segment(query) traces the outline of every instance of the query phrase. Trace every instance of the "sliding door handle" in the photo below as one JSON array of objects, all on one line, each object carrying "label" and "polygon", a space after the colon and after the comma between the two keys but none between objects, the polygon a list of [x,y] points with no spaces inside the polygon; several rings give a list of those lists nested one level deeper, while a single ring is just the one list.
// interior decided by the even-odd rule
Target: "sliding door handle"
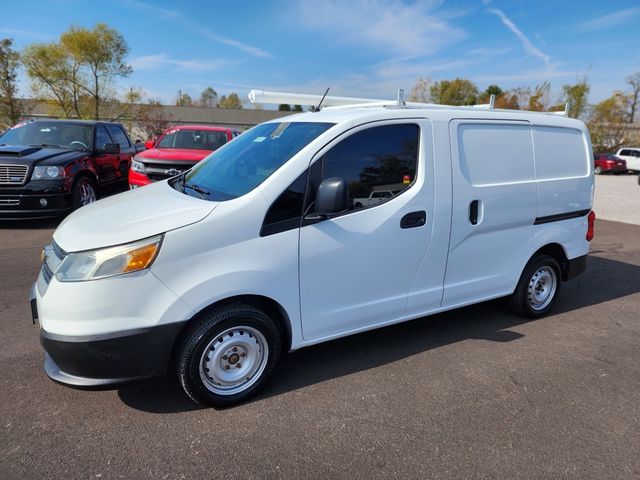
[{"label": "sliding door handle", "polygon": [[474,200],[470,203],[469,208],[469,220],[472,225],[477,225],[478,221],[479,204],[479,200]]}]

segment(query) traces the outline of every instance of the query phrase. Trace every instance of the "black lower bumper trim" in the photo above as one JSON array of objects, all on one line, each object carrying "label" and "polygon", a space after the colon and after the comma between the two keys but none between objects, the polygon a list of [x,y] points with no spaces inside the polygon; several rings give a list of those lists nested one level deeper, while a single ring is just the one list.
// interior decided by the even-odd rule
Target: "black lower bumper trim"
[{"label": "black lower bumper trim", "polygon": [[568,261],[568,266],[565,280],[570,280],[580,275],[586,271],[587,261],[587,255],[577,257]]},{"label": "black lower bumper trim", "polygon": [[102,336],[78,337],[56,335],[41,330],[40,338],[45,351],[44,369],[49,378],[67,386],[85,389],[104,389],[115,388],[125,384],[164,375],[167,370],[175,341],[185,322],[181,322],[128,332],[119,332]]}]

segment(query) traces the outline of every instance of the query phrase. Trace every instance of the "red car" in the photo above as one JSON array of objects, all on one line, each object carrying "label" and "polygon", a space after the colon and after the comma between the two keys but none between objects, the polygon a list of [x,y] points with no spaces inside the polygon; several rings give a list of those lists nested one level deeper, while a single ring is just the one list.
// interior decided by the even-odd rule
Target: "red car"
[{"label": "red car", "polygon": [[178,175],[188,169],[220,147],[240,134],[238,130],[228,128],[194,125],[172,127],[164,132],[154,144],[147,144],[148,149],[136,155],[133,160],[129,172],[129,182],[130,188],[135,188]]},{"label": "red car", "polygon": [[612,154],[594,154],[594,171],[596,174],[600,174],[609,172],[618,174],[619,173],[627,173],[627,168],[626,161]]}]

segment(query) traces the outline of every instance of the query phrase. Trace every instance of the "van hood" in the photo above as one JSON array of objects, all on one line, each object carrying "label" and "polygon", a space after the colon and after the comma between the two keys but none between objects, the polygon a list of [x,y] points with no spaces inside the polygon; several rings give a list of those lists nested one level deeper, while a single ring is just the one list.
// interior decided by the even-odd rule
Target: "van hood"
[{"label": "van hood", "polygon": [[135,241],[189,225],[200,221],[212,212],[218,203],[191,197],[173,189],[167,182],[163,181],[105,198],[77,210],[67,217],[59,226],[53,236],[56,243],[65,251],[72,252],[106,247]]}]

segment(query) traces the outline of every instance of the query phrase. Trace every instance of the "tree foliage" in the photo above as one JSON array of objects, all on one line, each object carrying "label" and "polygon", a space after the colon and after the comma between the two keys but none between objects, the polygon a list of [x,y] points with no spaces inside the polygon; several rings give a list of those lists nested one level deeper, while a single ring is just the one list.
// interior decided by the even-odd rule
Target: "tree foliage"
[{"label": "tree foliage", "polygon": [[179,91],[177,96],[175,105],[177,106],[188,107],[192,107],[193,105],[193,101],[191,97],[188,93]]},{"label": "tree foliage", "polygon": [[447,80],[443,80],[439,82],[435,82],[430,88],[430,95],[433,102],[446,105],[473,105],[477,103],[477,98],[479,93],[475,84],[469,80],[457,78],[451,81]]},{"label": "tree foliage", "polygon": [[594,149],[603,150],[616,149],[624,144],[628,127],[630,96],[620,91],[615,91],[612,96],[600,102],[592,107],[588,124]]},{"label": "tree foliage", "polygon": [[584,79],[576,84],[563,85],[563,101],[569,104],[568,116],[574,118],[581,118],[587,109],[587,104],[590,87],[586,79]]},{"label": "tree foliage", "polygon": [[29,46],[23,51],[22,59],[31,82],[31,87],[36,96],[49,101],[60,113],[68,118],[74,117],[99,119],[101,106],[114,100],[113,84],[117,78],[129,76],[132,70],[125,60],[129,52],[129,48],[125,39],[119,32],[103,23],[99,23],[92,29],[73,26],[61,34],[59,42],[36,43]]},{"label": "tree foliage", "polygon": [[201,93],[199,101],[199,105],[202,107],[212,108],[216,106],[218,95],[215,89],[214,90],[211,86],[207,86]]},{"label": "tree foliage", "polygon": [[279,104],[278,109],[278,111],[291,111],[291,106],[288,104]]},{"label": "tree foliage", "polygon": [[640,97],[640,72],[636,72],[636,73],[626,78],[626,83],[631,87],[631,91],[629,95],[629,105],[628,122],[633,123],[637,115],[639,105]]},{"label": "tree foliage", "polygon": [[407,99],[410,102],[429,103],[431,100],[431,88],[433,84],[431,78],[427,77],[425,78],[419,78],[414,86],[413,86]]},{"label": "tree foliage", "polygon": [[219,104],[218,103],[219,108],[230,109],[243,109],[242,103],[239,97],[236,93],[231,93],[227,96],[223,95],[220,99]]},{"label": "tree foliage", "polygon": [[17,99],[17,87],[16,82],[19,63],[19,54],[12,47],[13,43],[11,39],[0,40],[0,128],[4,128],[18,122],[22,113],[20,104]]}]

